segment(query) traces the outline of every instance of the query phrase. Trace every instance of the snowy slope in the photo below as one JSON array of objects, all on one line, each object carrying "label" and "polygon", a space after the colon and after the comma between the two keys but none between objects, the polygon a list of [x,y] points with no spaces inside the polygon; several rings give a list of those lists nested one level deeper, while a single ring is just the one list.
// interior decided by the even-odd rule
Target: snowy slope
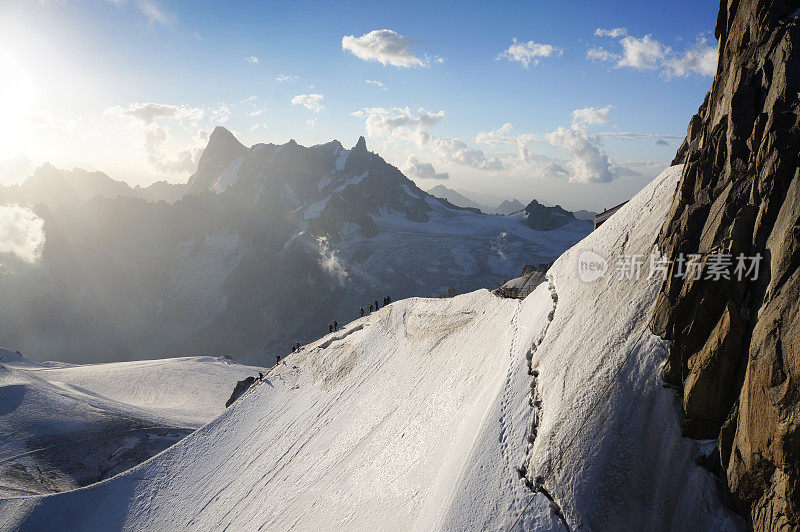
[{"label": "snowy slope", "polygon": [[237,381],[249,375],[257,375],[259,368],[243,366],[219,359],[195,357],[83,366],[60,363],[38,363],[5,350],[0,351],[0,496],[63,491],[92,483],[130,468],[166,448],[223,412],[225,402]]},{"label": "snowy slope", "polygon": [[58,363],[29,363],[17,366],[13,363],[5,364],[11,368],[25,369],[31,376],[35,376],[77,396],[98,397],[123,404],[130,413],[136,412],[139,416],[187,427],[198,428],[226,410],[224,404],[237,381],[266,369],[260,367],[241,365],[219,357],[180,357],[176,358],[125,362],[78,365]]},{"label": "snowy slope", "polygon": [[[667,210],[680,168],[666,170],[605,225],[562,256],[548,272],[549,280],[524,300],[499,299],[484,289],[450,299],[409,299],[395,303],[309,345],[277,366],[261,384],[249,391],[223,415],[154,458],[108,481],[64,494],[0,501],[0,514],[7,515],[10,524],[26,530],[75,529],[309,530],[314,529],[382,530],[549,529],[562,527],[604,529],[735,528],[738,524],[718,502],[712,477],[693,462],[701,445],[679,437],[676,396],[661,386],[658,374],[666,346],[645,327],[659,282],[650,280],[616,280],[612,274],[616,257],[623,253],[648,253]],[[588,247],[611,263],[612,272],[591,284],[580,282],[575,258]],[[524,476],[545,488],[533,495]]]}]

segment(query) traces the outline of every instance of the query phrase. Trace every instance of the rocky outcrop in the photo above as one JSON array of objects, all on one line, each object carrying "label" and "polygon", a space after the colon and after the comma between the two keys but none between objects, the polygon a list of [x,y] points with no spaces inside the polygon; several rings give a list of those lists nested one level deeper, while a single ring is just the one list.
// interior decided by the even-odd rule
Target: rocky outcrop
[{"label": "rocky outcrop", "polygon": [[526,216],[525,223],[527,226],[537,230],[550,230],[558,228],[576,220],[575,216],[558,205],[551,207],[544,206],[534,199],[524,210]]},{"label": "rocky outcrop", "polygon": [[[686,138],[673,163],[685,165],[673,204],[657,243],[660,250],[673,262],[655,306],[650,328],[672,342],[664,370],[664,381],[683,390],[684,434],[699,438],[719,438],[713,457],[743,515],[749,515],[756,530],[796,529],[800,524],[800,301],[800,173],[798,166],[800,136],[800,2],[769,0],[722,0],[715,33],[719,41],[719,62],[712,88],[689,125]],[[678,258],[696,253],[706,269],[713,255],[731,255],[734,264],[728,269],[729,279],[675,275],[685,266]],[[741,276],[735,271],[738,256],[761,257],[757,271]]]},{"label": "rocky outcrop", "polygon": [[230,397],[226,402],[226,408],[232,404],[243,394],[258,380],[254,377],[250,376],[243,379],[245,380],[238,381]]},{"label": "rocky outcrop", "polygon": [[529,295],[538,286],[547,280],[545,274],[553,263],[546,263],[537,265],[525,265],[521,276],[506,282],[494,292],[501,297],[523,299]]}]

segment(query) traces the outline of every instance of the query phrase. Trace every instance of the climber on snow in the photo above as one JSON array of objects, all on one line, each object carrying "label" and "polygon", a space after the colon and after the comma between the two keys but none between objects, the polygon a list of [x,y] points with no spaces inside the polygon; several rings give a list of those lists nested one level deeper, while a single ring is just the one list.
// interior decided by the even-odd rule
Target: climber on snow
[{"label": "climber on snow", "polygon": [[334,320],[333,323],[334,331],[338,331],[338,324],[336,320]]},{"label": "climber on snow", "polygon": [[363,307],[360,307],[360,313],[361,317],[364,317],[365,313],[365,311]]},{"label": "climber on snow", "polygon": [[331,324],[329,324],[329,333],[332,333],[333,331],[333,325]]}]

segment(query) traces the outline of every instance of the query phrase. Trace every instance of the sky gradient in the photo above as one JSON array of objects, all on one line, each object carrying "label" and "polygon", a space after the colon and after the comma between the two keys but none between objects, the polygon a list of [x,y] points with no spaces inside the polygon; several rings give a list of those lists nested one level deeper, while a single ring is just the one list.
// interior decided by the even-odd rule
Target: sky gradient
[{"label": "sky gradient", "polygon": [[177,2],[148,0],[0,1],[0,68],[4,79],[0,93],[0,112],[6,119],[0,135],[0,184],[17,183],[43,162],[99,169],[137,185],[159,180],[185,181],[195,168],[198,155],[214,125],[225,125],[244,143],[297,141],[307,146],[337,138],[350,147],[362,133],[368,145],[427,189],[439,183],[452,187],[596,210],[630,197],[673,157],[688,123],[710,85],[716,63],[716,42],[713,35],[717,4],[712,2],[405,2],[389,5],[373,2]]}]

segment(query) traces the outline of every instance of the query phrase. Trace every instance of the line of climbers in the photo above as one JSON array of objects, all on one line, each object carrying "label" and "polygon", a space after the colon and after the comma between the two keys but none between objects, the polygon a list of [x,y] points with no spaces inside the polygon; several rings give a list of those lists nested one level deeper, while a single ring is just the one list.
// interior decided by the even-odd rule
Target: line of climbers
[{"label": "line of climbers", "polygon": [[[338,323],[335,319],[332,323],[329,323],[329,333],[331,333],[338,330]],[[369,312],[377,311],[379,308],[378,300],[374,300],[374,302],[369,305]],[[291,349],[292,353],[300,352],[301,345],[298,341],[297,343],[293,345]],[[386,306],[392,302],[390,296],[386,296],[383,300],[383,306]],[[361,306],[360,311],[361,318],[366,314],[365,309]],[[276,355],[276,365],[281,362],[281,355]]]},{"label": "line of climbers", "polygon": [[[377,300],[374,300],[374,303],[369,305],[369,312],[377,311],[380,308]],[[384,307],[391,303],[391,298],[387,295],[383,300],[383,305]],[[364,307],[360,307],[360,314],[363,318],[366,313]]]},{"label": "line of climbers", "polygon": [[[266,375],[260,372],[258,377],[248,377],[244,380],[238,382],[231,397],[226,404],[226,408],[231,404],[253,384],[263,381]],[[369,313],[380,309],[377,299],[369,306]],[[329,326],[329,334],[338,330],[338,324],[335,319]],[[301,344],[298,342],[291,346],[292,353],[298,353],[301,349]],[[392,302],[390,297],[386,296],[383,300],[384,307],[388,305]],[[281,362],[281,355],[275,355],[276,359],[275,367]],[[365,309],[361,306],[360,310],[361,318],[366,314]]]}]

